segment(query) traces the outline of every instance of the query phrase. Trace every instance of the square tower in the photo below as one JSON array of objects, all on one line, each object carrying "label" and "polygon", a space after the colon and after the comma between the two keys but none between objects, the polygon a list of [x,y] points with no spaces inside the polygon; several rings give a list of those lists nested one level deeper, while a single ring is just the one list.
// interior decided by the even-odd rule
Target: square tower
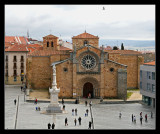
[{"label": "square tower", "polygon": [[48,35],[44,37],[43,38],[43,49],[47,49],[58,50],[59,48],[58,39],[59,38],[55,36],[50,34],[51,35]]}]

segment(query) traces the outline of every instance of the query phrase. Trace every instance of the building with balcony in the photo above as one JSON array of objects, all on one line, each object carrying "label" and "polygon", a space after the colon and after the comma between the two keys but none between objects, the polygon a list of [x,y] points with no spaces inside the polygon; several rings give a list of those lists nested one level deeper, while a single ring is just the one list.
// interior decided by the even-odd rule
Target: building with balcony
[{"label": "building with balcony", "polygon": [[14,45],[9,47],[5,49],[5,84],[10,84],[12,85],[21,84],[26,81],[26,63],[27,53],[29,52],[27,46],[22,44],[18,45],[16,44]]}]

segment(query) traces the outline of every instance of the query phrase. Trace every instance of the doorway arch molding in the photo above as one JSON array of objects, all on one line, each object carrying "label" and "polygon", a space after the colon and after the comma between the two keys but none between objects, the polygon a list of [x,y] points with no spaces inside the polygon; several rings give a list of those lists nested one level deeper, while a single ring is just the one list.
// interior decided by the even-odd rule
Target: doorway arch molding
[{"label": "doorway arch molding", "polygon": [[93,77],[88,76],[90,77],[86,77],[82,78],[78,81],[78,87],[81,91],[80,90],[81,94],[80,96],[83,97],[83,90],[84,84],[88,82],[92,84],[93,86],[93,91],[94,93],[94,89],[99,89],[100,87],[99,81],[95,78]]}]

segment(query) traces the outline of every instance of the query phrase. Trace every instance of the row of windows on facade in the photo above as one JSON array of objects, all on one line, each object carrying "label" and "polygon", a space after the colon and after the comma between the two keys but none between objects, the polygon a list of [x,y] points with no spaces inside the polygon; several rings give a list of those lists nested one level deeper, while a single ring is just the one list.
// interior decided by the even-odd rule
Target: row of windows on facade
[{"label": "row of windows on facade", "polygon": [[[155,84],[153,84],[147,83],[147,88],[142,90],[146,90],[151,92],[155,92]],[[140,82],[140,89],[142,89],[142,82]]]},{"label": "row of windows on facade", "polygon": [[[14,70],[13,73],[14,76],[17,76],[17,70]],[[5,73],[6,75],[8,78],[8,71],[7,69]],[[24,70],[22,70],[21,69],[20,74],[23,74],[24,72]]]},{"label": "row of windows on facade", "polygon": [[[13,69],[17,69],[17,63],[14,63],[13,65]],[[20,69],[24,69],[24,63],[21,63]],[[6,67],[4,68],[8,69],[8,63],[6,61]]]},{"label": "row of windows on facade", "polygon": [[[17,56],[13,56],[13,61],[16,62],[17,60]],[[21,56],[21,57],[20,61],[23,62],[24,60],[24,56]],[[8,55],[6,55],[6,61],[8,61]]]},{"label": "row of windows on facade", "polygon": [[[155,80],[155,72],[151,72],[147,71],[147,79],[149,80],[150,79]],[[140,70],[140,78],[142,78],[142,70]],[[152,74],[153,75],[151,75],[151,74]],[[151,77],[152,76],[152,79]]]}]

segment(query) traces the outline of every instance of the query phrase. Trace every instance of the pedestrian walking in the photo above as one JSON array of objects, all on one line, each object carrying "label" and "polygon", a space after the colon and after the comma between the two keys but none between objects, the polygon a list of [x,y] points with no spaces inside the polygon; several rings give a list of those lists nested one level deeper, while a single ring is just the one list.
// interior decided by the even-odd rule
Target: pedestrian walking
[{"label": "pedestrian walking", "polygon": [[88,116],[88,114],[89,110],[87,108],[86,110],[86,116]]},{"label": "pedestrian walking", "polygon": [[23,88],[21,85],[21,92]]},{"label": "pedestrian walking", "polygon": [[120,119],[122,115],[120,111],[119,116]]},{"label": "pedestrian walking", "polygon": [[153,118],[153,114],[151,110],[151,118]]},{"label": "pedestrian walking", "polygon": [[17,101],[15,98],[14,103],[16,106],[16,101]]},{"label": "pedestrian walking", "polygon": [[145,116],[145,122],[147,122],[147,113]]},{"label": "pedestrian walking", "polygon": [[134,119],[133,117],[134,120],[134,123],[136,123],[136,117],[134,115]]},{"label": "pedestrian walking", "polygon": [[89,105],[92,106],[92,101],[90,101]]},{"label": "pedestrian walking", "polygon": [[69,119],[65,118],[65,126],[68,125],[68,120]]},{"label": "pedestrian walking", "polygon": [[64,103],[64,99],[62,97],[62,106]]},{"label": "pedestrian walking", "polygon": [[143,117],[141,116],[140,115],[140,121],[142,125],[142,123]]},{"label": "pedestrian walking", "polygon": [[141,111],[140,116],[142,116],[142,112]]},{"label": "pedestrian walking", "polygon": [[77,107],[75,110],[75,116],[77,116]]},{"label": "pedestrian walking", "polygon": [[133,113],[132,115],[132,123],[133,121]]},{"label": "pedestrian walking", "polygon": [[48,123],[48,129],[50,129],[51,125],[52,124]]},{"label": "pedestrian walking", "polygon": [[36,111],[38,111],[38,107],[36,107]]},{"label": "pedestrian walking", "polygon": [[77,121],[75,117],[74,122],[76,127],[76,125]]},{"label": "pedestrian walking", "polygon": [[63,110],[65,110],[65,105],[63,105]]},{"label": "pedestrian walking", "polygon": [[72,109],[72,116],[74,116],[74,109]]},{"label": "pedestrian walking", "polygon": [[90,120],[89,123],[89,128],[87,129],[91,129],[91,124],[92,124]]},{"label": "pedestrian walking", "polygon": [[87,106],[87,103],[89,102],[85,101],[85,106]]},{"label": "pedestrian walking", "polygon": [[79,124],[80,126],[81,124],[81,119],[82,121],[81,117],[78,118]]},{"label": "pedestrian walking", "polygon": [[52,127],[53,130],[55,126],[55,125],[53,122]]}]

